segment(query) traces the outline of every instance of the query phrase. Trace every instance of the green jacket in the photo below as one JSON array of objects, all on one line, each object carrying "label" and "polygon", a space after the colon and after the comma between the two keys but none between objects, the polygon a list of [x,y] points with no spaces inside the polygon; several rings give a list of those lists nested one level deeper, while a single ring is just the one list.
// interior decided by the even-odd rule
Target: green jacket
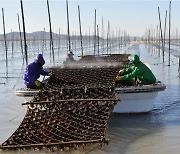
[{"label": "green jacket", "polygon": [[156,79],[154,75],[150,69],[143,63],[140,60],[139,62],[132,66],[133,67],[125,68],[123,74],[123,75],[121,79],[124,80],[131,79],[135,77],[137,77],[138,81],[143,84],[152,84],[156,82]]}]

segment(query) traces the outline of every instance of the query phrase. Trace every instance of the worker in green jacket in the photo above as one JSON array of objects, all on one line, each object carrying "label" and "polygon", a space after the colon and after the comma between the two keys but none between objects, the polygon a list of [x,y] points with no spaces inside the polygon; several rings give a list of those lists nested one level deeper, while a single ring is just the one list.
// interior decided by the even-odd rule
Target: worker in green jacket
[{"label": "worker in green jacket", "polygon": [[119,75],[116,78],[117,81],[124,80],[132,79],[133,78],[137,78],[138,85],[139,84],[154,84],[156,82],[156,78],[152,72],[145,64],[141,62],[138,55],[134,55],[132,58],[132,60],[133,66],[132,66],[128,68],[123,69],[119,71]]}]

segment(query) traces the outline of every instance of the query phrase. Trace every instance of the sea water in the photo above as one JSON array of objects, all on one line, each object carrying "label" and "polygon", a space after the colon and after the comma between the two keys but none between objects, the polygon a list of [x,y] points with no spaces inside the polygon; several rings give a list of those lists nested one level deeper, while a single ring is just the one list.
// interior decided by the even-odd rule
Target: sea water
[{"label": "sea water", "polygon": [[[129,45],[120,52],[123,53],[138,54],[143,62],[149,63],[153,72],[158,80],[162,82],[166,85],[166,91],[160,92],[155,100],[154,108],[151,112],[143,114],[112,114],[108,122],[106,134],[106,138],[109,139],[109,144],[101,147],[97,144],[83,150],[78,150],[62,153],[84,153],[107,154],[162,154],[178,154],[180,150],[179,146],[180,142],[180,81],[178,69],[179,66],[177,57],[171,55],[171,66],[168,66],[168,52],[165,53],[165,63],[162,62],[162,54],[159,55],[158,49],[150,48],[143,44],[137,44],[133,45]],[[4,142],[19,126],[26,112],[26,108],[20,104],[24,102],[23,97],[18,97],[13,93],[16,89],[24,87],[22,79],[25,65],[22,65],[22,59],[20,55],[15,58],[11,57],[8,63],[8,76],[12,78],[7,79],[3,78],[0,78],[1,85],[0,86],[0,99],[1,97],[0,106],[0,144]],[[6,76],[5,61],[1,59],[0,68],[1,77]],[[56,55],[56,65],[60,65],[65,58],[66,54],[65,52],[60,55],[60,59]],[[49,54],[45,54],[46,66],[53,65],[49,58]],[[48,153],[50,152],[38,151],[26,151],[25,153]],[[36,53],[29,56],[29,62],[32,61],[36,54]],[[113,53],[120,53],[116,49]],[[0,151],[0,153],[10,153],[9,152]],[[20,152],[11,152],[15,154]]]}]

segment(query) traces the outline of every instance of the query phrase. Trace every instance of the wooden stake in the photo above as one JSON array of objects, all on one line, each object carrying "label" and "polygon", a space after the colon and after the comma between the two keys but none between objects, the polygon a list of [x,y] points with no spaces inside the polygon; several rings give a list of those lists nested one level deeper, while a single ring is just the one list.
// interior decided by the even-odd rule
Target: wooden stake
[{"label": "wooden stake", "polygon": [[3,24],[4,38],[5,47],[6,53],[6,76],[8,76],[8,53],[6,52],[8,52],[6,38],[5,25],[4,14],[4,10],[2,7],[2,12]]},{"label": "wooden stake", "polygon": [[167,11],[166,9],[165,20],[164,33],[164,51],[165,49],[165,41],[166,37],[165,39],[166,34],[165,36],[166,32],[166,25],[167,15]]},{"label": "wooden stake", "polygon": [[79,19],[79,25],[80,31],[81,45],[81,51],[82,51],[81,55],[83,58],[83,50],[82,37],[81,24],[80,11],[79,5],[78,5]]},{"label": "wooden stake", "polygon": [[11,29],[11,33],[12,37],[11,39],[12,47],[12,56],[13,58],[14,46],[14,33]]},{"label": "wooden stake", "polygon": [[107,54],[108,56],[108,51],[109,45],[108,47],[109,43],[109,21],[108,19],[108,23],[107,36]]},{"label": "wooden stake", "polygon": [[103,16],[102,19],[102,31],[101,35],[102,39],[102,49],[103,47],[102,53],[103,55],[104,47],[104,25]]},{"label": "wooden stake", "polygon": [[170,0],[169,9],[169,61],[168,66],[170,66],[170,50],[171,46],[170,48],[171,35],[171,2]]},{"label": "wooden stake", "polygon": [[98,45],[98,57],[99,55],[99,28],[97,24],[97,33]]},{"label": "wooden stake", "polygon": [[68,100],[58,100],[46,101],[34,102],[30,102],[22,103],[22,105],[26,105],[37,104],[42,104],[55,103],[70,102],[77,102],[92,101],[97,101],[95,102],[100,101],[120,101],[117,99],[70,99]]},{"label": "wooden stake", "polygon": [[96,44],[96,8],[95,11],[95,15],[94,28],[94,55],[95,57]]},{"label": "wooden stake", "polygon": [[162,44],[163,58],[163,64],[164,62],[164,46],[163,37],[161,24],[161,20],[159,6],[158,8],[159,18],[160,26],[161,38]]},{"label": "wooden stake", "polygon": [[25,57],[26,61],[26,66],[28,63],[28,57],[27,50],[26,37],[25,25],[24,16],[23,8],[23,4],[22,0],[20,0],[21,4],[21,9],[22,17],[23,27],[24,41]]},{"label": "wooden stake", "polygon": [[[20,41],[21,49],[22,57],[23,55],[23,47],[22,40],[21,29],[20,25],[19,14],[17,14],[18,18],[18,25],[19,29]],[[23,61],[24,61],[24,57],[23,56]]]},{"label": "wooden stake", "polygon": [[[50,51],[52,48],[53,62],[53,64],[55,60],[54,57],[54,53],[53,40],[52,31],[51,22],[51,18],[50,13],[49,4],[48,0],[47,1],[48,14],[49,20],[50,34]],[[50,53],[51,55],[51,50]]]},{"label": "wooden stake", "polygon": [[67,14],[67,25],[68,39],[68,51],[71,51],[71,46],[70,35],[69,22],[69,18],[68,5],[68,0],[66,0]]}]

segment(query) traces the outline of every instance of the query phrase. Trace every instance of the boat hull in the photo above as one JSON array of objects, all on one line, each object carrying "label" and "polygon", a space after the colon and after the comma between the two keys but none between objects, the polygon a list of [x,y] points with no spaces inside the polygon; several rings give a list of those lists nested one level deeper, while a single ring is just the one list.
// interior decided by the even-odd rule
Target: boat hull
[{"label": "boat hull", "polygon": [[[159,91],[163,91],[166,87],[166,86],[160,83],[157,83],[153,85],[135,86],[120,88],[115,88],[115,92],[118,99],[119,100],[114,108],[113,112],[120,113],[139,113],[148,112],[152,110],[153,108],[155,99],[158,94]],[[27,102],[31,101],[33,97],[34,96],[38,94],[39,90],[35,90],[29,89],[23,88],[25,89],[16,90],[16,95],[25,97],[26,102]]]},{"label": "boat hull", "polygon": [[148,112],[152,110],[153,108],[155,99],[158,94],[158,92],[145,92],[143,93],[116,93],[117,97],[121,100],[119,101],[118,101],[116,106],[114,108],[113,112],[118,113],[139,113]]},{"label": "boat hull", "polygon": [[162,91],[166,89],[166,86],[160,82],[158,82],[152,85],[134,86],[121,88],[117,88],[115,89],[116,95],[119,101],[118,101],[116,106],[114,108],[113,112],[120,113],[139,113],[148,112],[152,110],[153,108],[155,99],[158,94],[159,91]]},{"label": "boat hull", "polygon": [[24,97],[26,103],[27,102],[28,102],[32,100],[34,96],[38,94],[39,90],[33,89],[35,90],[26,88],[22,88],[17,90],[16,89],[15,94],[18,96]]}]

